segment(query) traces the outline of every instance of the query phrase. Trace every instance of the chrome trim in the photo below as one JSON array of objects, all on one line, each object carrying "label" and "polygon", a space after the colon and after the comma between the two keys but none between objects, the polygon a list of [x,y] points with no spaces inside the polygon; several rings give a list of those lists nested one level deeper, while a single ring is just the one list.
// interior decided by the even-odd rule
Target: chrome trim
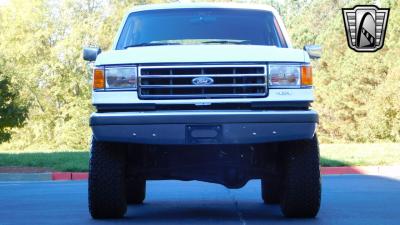
[{"label": "chrome trim", "polygon": [[[265,97],[265,93],[255,93],[251,94],[200,94],[182,95],[173,95],[173,97],[178,97],[182,99],[189,98],[214,98],[218,97],[223,98],[246,97]],[[170,95],[149,95],[145,97],[147,98],[145,99],[161,99]]]},{"label": "chrome trim", "polygon": [[226,68],[233,67],[245,67],[243,68],[250,67],[262,67],[266,68],[267,66],[267,64],[204,64],[200,65],[171,65],[163,66],[165,65],[157,66],[140,66],[137,68],[144,68],[142,69],[153,68],[163,68],[161,69],[170,68],[213,68],[228,67]]},{"label": "chrome trim", "polygon": [[[266,97],[268,93],[268,69],[267,64],[224,64],[222,65],[215,64],[211,65],[179,65],[157,66],[138,66],[138,96],[142,99],[174,99],[197,98],[224,98],[247,97]],[[178,84],[172,84],[172,79],[177,78],[195,78],[198,77],[210,77],[214,78],[219,77],[225,78],[258,77],[263,77],[265,83],[235,83],[237,79],[234,79],[233,83],[223,84],[202,85]],[[175,88],[191,88],[196,89],[203,88],[207,91],[207,88],[255,88],[265,87],[262,93],[236,93],[236,89],[232,93],[210,94],[204,93],[203,89],[201,94],[193,93],[195,94],[173,94],[172,90]],[[202,71],[201,74],[188,74],[176,75],[172,74],[162,75],[142,75],[142,69],[180,69],[191,68],[197,69],[201,67]],[[235,72],[231,74],[205,74],[203,69],[211,69],[214,68],[262,68],[264,72],[259,74],[251,73],[236,74]],[[150,84],[142,85],[142,79],[158,79],[170,79],[170,85],[166,84],[157,84],[152,85]],[[171,89],[169,94],[152,94],[144,95],[142,92],[142,88],[147,90],[156,89]]]},{"label": "chrome trim", "polygon": [[203,88],[222,87],[262,87],[266,86],[266,83],[262,83],[258,84],[223,84],[205,85],[141,85],[142,88]]},{"label": "chrome trim", "polygon": [[[309,87],[307,86],[302,86],[301,83],[301,67],[304,66],[310,66],[310,63],[271,63],[267,65],[268,72],[267,70],[267,76],[268,88],[271,89],[298,89],[306,87]],[[274,85],[270,84],[270,78],[269,73],[271,65],[272,66],[291,66],[300,67],[300,84],[296,85]]]},{"label": "chrome trim", "polygon": [[[107,65],[102,67],[104,75],[104,86],[106,86],[102,89],[96,89],[96,91],[100,90],[101,91],[137,91],[138,89],[138,81],[139,83],[138,76],[138,67],[135,65]],[[120,68],[124,69],[125,68],[135,69],[136,71],[136,83],[135,87],[127,88],[110,88],[106,87],[107,85],[107,75],[106,70],[109,69],[118,69]]]},{"label": "chrome trim", "polygon": [[273,85],[269,84],[269,88],[272,89],[299,89],[304,87],[306,86],[294,85]]},{"label": "chrome trim", "polygon": [[196,74],[192,75],[143,75],[140,77],[145,78],[182,78],[201,77],[258,77],[263,75],[261,74],[230,74],[232,75],[226,74],[211,75],[205,74],[201,74],[195,75]]}]

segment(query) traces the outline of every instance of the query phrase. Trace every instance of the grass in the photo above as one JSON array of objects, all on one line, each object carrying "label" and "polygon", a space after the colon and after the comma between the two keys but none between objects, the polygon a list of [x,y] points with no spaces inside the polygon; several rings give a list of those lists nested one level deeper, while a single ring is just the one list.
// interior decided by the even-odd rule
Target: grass
[{"label": "grass", "polygon": [[0,166],[12,166],[35,167],[48,168],[49,170],[58,171],[67,171],[72,172],[87,171],[88,167],[89,153],[86,151],[73,151],[69,152],[53,152],[19,153],[10,153],[0,152]]},{"label": "grass", "polygon": [[321,153],[321,166],[344,166],[348,165],[355,166],[366,166],[389,165],[400,165],[400,143],[385,143],[381,144],[324,144],[320,145]]},{"label": "grass", "polygon": [[[323,144],[320,146],[321,152],[321,166],[358,166],[381,165],[400,165],[400,144],[390,143],[386,144]],[[48,169],[56,171],[68,171],[72,172],[81,171],[88,171],[89,152],[85,151],[31,151],[27,152],[19,151],[0,151],[0,166],[13,166],[36,167],[48,168]]]}]

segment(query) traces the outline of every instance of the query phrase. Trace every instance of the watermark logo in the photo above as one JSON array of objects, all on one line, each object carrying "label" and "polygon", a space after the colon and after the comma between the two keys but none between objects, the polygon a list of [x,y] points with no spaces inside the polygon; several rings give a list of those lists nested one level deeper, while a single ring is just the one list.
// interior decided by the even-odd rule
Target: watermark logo
[{"label": "watermark logo", "polygon": [[353,8],[346,8],[342,9],[344,23],[346,31],[348,44],[350,48],[358,52],[373,52],[377,51],[383,47],[388,18],[390,9],[388,8],[379,8],[373,5],[358,5]]}]

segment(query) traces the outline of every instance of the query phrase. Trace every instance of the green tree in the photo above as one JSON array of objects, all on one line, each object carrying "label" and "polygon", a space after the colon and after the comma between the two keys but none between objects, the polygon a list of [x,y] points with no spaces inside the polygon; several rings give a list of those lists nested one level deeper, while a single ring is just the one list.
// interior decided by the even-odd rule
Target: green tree
[{"label": "green tree", "polygon": [[10,140],[11,136],[11,128],[21,126],[27,115],[27,107],[21,103],[18,94],[11,86],[11,82],[8,76],[3,73],[3,68],[4,67],[0,66],[0,143]]},{"label": "green tree", "polygon": [[312,105],[320,114],[320,124],[319,129],[322,141],[329,142],[347,141],[356,142],[399,141],[400,124],[399,91],[400,85],[398,61],[400,57],[399,26],[400,22],[399,11],[399,2],[394,0],[381,1],[381,7],[390,7],[392,12],[390,16],[385,46],[382,50],[374,53],[357,53],[348,48],[341,12],[342,7],[352,7],[358,4],[372,4],[376,1],[358,1],[354,0],[340,1],[325,0],[319,1],[313,0],[288,17],[287,26],[292,36],[292,40],[296,47],[301,47],[306,44],[321,44],[324,50],[322,58],[318,61],[313,62],[315,69],[316,102]]}]

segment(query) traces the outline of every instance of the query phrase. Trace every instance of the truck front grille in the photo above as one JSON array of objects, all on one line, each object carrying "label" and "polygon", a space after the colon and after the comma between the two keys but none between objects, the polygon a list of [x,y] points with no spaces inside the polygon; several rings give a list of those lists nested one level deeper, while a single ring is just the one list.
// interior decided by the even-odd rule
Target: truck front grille
[{"label": "truck front grille", "polygon": [[230,98],[250,98],[265,97],[267,94],[267,74],[266,65],[205,65],[199,66],[147,66],[139,67],[139,98],[144,99],[185,99]]}]

